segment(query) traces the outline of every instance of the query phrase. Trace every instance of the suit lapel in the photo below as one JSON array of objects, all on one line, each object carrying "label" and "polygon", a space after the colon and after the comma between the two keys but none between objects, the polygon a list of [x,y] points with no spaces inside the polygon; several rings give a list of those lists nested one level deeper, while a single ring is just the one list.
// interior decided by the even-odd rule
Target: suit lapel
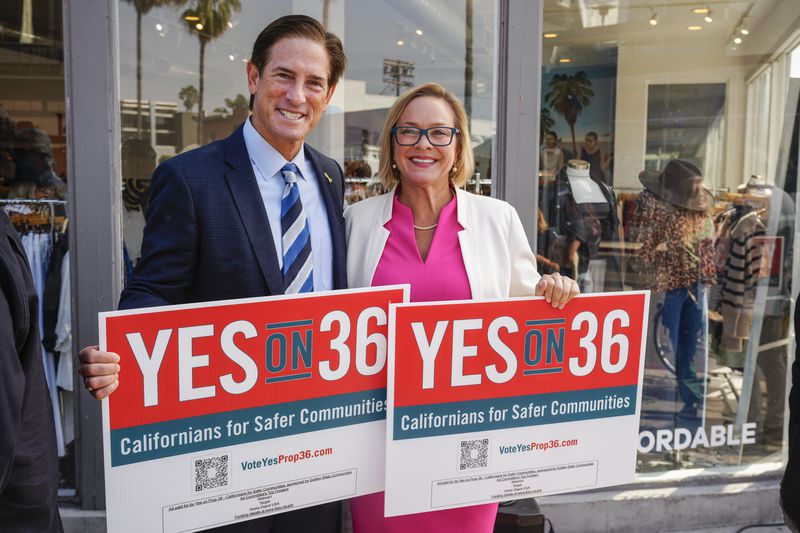
[{"label": "suit lapel", "polygon": [[243,135],[243,128],[241,127],[226,140],[226,162],[230,167],[225,176],[260,268],[271,294],[278,295],[284,293],[283,279],[267,215],[246,148]]},{"label": "suit lapel", "polygon": [[346,240],[342,207],[342,197],[336,192],[342,190],[342,178],[339,169],[315,150],[306,144],[304,147],[306,156],[314,168],[325,207],[331,234],[333,253],[333,261],[332,268],[334,289],[342,289],[347,287],[346,266]]}]

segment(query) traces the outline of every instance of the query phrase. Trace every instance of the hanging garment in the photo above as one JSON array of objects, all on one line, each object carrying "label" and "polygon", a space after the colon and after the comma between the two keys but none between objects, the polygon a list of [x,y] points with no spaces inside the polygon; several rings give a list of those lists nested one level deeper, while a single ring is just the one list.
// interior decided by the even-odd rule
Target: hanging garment
[{"label": "hanging garment", "polygon": [[73,391],[73,363],[71,322],[71,298],[69,252],[65,253],[61,267],[61,277],[62,281],[58,309],[58,317],[55,330],[56,339],[53,350],[60,353],[57,375],[57,386],[68,391]]},{"label": "hanging garment", "polygon": [[41,303],[44,328],[42,332],[42,341],[46,351],[57,352],[54,347],[56,342],[56,326],[59,314],[61,293],[63,280],[62,275],[62,263],[68,248],[68,238],[64,235],[57,233],[52,244],[52,249],[46,272],[43,294],[43,299]]},{"label": "hanging garment", "polygon": [[[46,268],[49,261],[51,237],[49,233],[31,232],[24,235],[22,240],[28,259],[36,292],[40,303],[43,299]],[[46,381],[54,414],[58,455],[61,457],[65,455],[63,428],[60,405],[56,383],[56,370],[54,353],[46,351],[43,346],[42,357]],[[38,318],[39,331],[43,331],[43,317],[40,305]]]},{"label": "hanging garment", "polygon": [[761,266],[761,248],[755,240],[765,235],[765,228],[756,211],[752,211],[740,217],[730,231],[730,245],[723,278],[721,309],[723,320],[723,329],[720,347],[728,350],[742,351],[742,340],[749,336],[754,307],[755,293]]},{"label": "hanging garment", "polygon": [[63,436],[64,444],[67,445],[74,440],[74,402],[73,361],[71,325],[71,297],[69,252],[65,253],[61,267],[61,275],[62,283],[60,293],[60,299],[58,307],[58,318],[55,331],[56,335],[56,340],[54,348],[60,354],[56,376],[56,384],[61,390],[63,410]]}]

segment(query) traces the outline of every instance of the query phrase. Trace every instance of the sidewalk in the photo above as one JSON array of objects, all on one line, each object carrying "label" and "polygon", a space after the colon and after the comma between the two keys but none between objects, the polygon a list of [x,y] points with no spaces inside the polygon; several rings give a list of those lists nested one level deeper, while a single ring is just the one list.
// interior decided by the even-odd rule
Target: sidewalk
[{"label": "sidewalk", "polygon": [[789,533],[789,529],[784,526],[758,526],[755,524],[742,524],[742,525],[722,527],[723,528],[703,529],[685,530],[663,533],[737,533],[744,528],[747,528],[741,533]]}]

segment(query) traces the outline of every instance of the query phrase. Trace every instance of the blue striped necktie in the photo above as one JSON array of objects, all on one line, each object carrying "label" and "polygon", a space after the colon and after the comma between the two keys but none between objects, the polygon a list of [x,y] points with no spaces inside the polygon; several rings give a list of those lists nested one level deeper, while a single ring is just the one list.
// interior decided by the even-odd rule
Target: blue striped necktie
[{"label": "blue striped necktie", "polygon": [[294,163],[288,163],[280,170],[285,183],[281,204],[281,223],[283,258],[283,266],[284,290],[285,294],[293,294],[313,291],[312,253],[309,228],[296,183],[300,171]]}]

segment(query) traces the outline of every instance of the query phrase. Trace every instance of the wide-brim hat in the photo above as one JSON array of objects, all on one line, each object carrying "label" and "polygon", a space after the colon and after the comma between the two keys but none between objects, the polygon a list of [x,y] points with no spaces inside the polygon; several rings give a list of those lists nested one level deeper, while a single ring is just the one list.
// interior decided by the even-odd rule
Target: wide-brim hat
[{"label": "wide-brim hat", "polygon": [[694,164],[685,160],[671,160],[661,172],[646,170],[640,173],[639,180],[646,189],[661,199],[669,203],[688,210],[700,212],[705,212],[714,206],[714,199],[712,194],[703,184],[703,178],[702,171]]},{"label": "wide-brim hat", "polygon": [[14,134],[13,143],[13,149],[16,151],[30,151],[47,155],[51,157],[53,152],[52,144],[48,135],[42,130],[34,128],[28,128],[19,131]]}]

